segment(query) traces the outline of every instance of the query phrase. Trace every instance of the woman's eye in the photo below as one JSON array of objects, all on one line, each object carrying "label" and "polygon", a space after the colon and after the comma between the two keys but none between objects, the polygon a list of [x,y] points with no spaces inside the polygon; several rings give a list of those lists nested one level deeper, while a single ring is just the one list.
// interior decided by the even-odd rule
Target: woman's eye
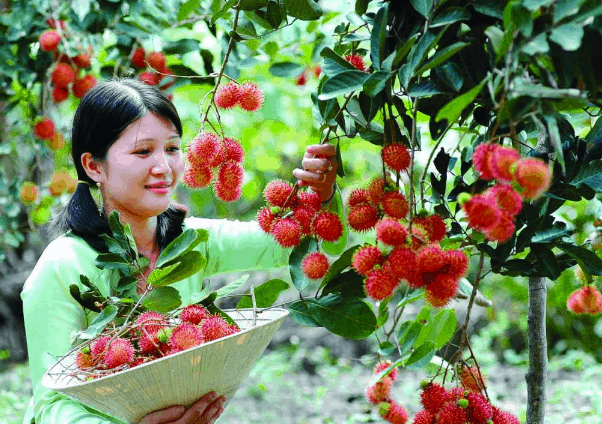
[{"label": "woman's eye", "polygon": [[172,152],[176,152],[180,151],[180,148],[177,146],[173,146],[168,148],[168,151]]},{"label": "woman's eye", "polygon": [[145,155],[149,153],[151,151],[147,149],[141,149],[143,150],[139,150],[134,153],[136,154],[140,154]]}]

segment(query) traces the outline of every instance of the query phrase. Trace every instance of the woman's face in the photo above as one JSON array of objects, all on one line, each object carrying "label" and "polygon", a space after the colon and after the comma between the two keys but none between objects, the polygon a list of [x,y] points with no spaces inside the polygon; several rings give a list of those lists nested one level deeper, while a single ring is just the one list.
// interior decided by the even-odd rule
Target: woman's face
[{"label": "woman's face", "polygon": [[168,208],[180,177],[184,169],[184,159],[180,148],[181,140],[175,127],[169,120],[150,112],[142,118],[132,123],[109,149],[102,174],[101,189],[104,195],[105,207],[108,213],[113,210],[141,219],[157,216]]}]

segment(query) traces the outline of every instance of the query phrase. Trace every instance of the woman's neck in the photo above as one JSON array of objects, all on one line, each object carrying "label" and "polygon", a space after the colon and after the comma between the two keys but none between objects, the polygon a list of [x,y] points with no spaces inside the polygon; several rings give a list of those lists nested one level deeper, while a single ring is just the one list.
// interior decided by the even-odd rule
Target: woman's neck
[{"label": "woman's neck", "polygon": [[158,242],[156,239],[156,230],[158,221],[158,217],[156,216],[150,218],[142,219],[138,217],[134,217],[126,214],[120,213],[120,219],[123,225],[129,224],[137,247],[138,252],[148,258],[159,251]]}]

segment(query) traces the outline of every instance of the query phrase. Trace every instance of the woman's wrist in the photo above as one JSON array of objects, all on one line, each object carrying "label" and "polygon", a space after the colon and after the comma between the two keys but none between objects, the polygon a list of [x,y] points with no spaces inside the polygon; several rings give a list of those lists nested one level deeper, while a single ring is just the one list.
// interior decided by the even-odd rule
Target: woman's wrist
[{"label": "woman's wrist", "polygon": [[337,190],[337,186],[336,182],[335,182],[332,187],[332,192],[328,199],[322,202],[323,205],[326,205],[330,203],[334,198]]}]

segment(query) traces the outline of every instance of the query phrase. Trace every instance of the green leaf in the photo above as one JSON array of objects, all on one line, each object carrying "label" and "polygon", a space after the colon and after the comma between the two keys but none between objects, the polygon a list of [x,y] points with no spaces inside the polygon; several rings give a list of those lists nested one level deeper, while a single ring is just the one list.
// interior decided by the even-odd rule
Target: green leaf
[{"label": "green leaf", "polygon": [[281,23],[286,19],[286,10],[281,4],[274,1],[270,1],[268,5],[266,14],[265,15],[265,19],[274,29],[279,28]]},{"label": "green leaf", "polygon": [[397,49],[394,54],[395,54],[393,62],[392,67],[397,67],[405,57],[419,38],[420,38],[421,34],[420,33],[416,33],[407,40],[406,40],[404,44],[400,45]]},{"label": "green leaf", "polygon": [[398,334],[399,340],[400,350],[400,354],[402,355],[409,351],[413,346],[419,335],[422,329],[423,325],[417,322],[413,321],[405,321],[399,328]]},{"label": "green leaf", "polygon": [[298,323],[298,324],[306,326],[319,327],[320,325],[313,317],[309,309],[308,304],[304,301],[299,300],[294,302],[287,305],[287,309],[292,320]]},{"label": "green leaf", "polygon": [[185,54],[191,52],[197,52],[200,48],[200,44],[198,40],[192,39],[179,39],[168,44],[164,46],[162,50],[164,54]]},{"label": "green leaf", "polygon": [[211,18],[211,25],[214,25],[217,20],[227,14],[228,10],[234,6],[238,1],[239,0],[228,0],[220,10],[214,14]]},{"label": "green leaf", "polygon": [[552,2],[554,0],[522,0],[522,2],[523,6],[532,11],[534,11],[538,9],[542,6],[546,6]]},{"label": "green leaf", "polygon": [[238,25],[236,29],[236,33],[242,38],[240,39],[247,40],[257,38],[257,32],[255,27],[252,22],[247,20],[242,20]]},{"label": "green leaf", "polygon": [[79,0],[71,3],[71,8],[79,19],[80,22],[83,22],[86,17],[90,11],[91,7],[91,3],[90,0]]},{"label": "green leaf", "polygon": [[368,5],[370,1],[371,0],[356,0],[355,7],[355,11],[357,15],[361,16],[365,13],[366,13]]},{"label": "green leaf", "polygon": [[177,20],[180,21],[184,20],[189,17],[190,14],[195,10],[200,7],[201,0],[188,0],[180,6],[177,17]]},{"label": "green leaf", "polygon": [[[343,224],[343,230],[339,239],[335,242],[321,241],[321,247],[324,252],[329,255],[334,256],[340,255],[344,251],[347,246],[349,237],[349,227]],[[326,208],[340,217],[344,217],[344,203],[339,189],[335,188],[335,192],[334,197],[331,202]],[[342,167],[340,148],[337,144],[337,157],[340,171]],[[342,176],[339,172],[338,176]]]},{"label": "green leaf", "polygon": [[318,4],[313,0],[284,0],[283,3],[287,11],[288,15],[298,19],[306,21],[311,20],[316,20],[322,16],[322,10]]},{"label": "green leaf", "polygon": [[[276,301],[281,293],[290,287],[288,283],[280,279],[272,279],[254,288],[254,292],[257,308],[266,308],[272,306]],[[240,299],[236,307],[237,309],[246,308],[252,308],[252,300],[250,294],[249,296],[245,296]]]},{"label": "green leaf", "polygon": [[78,337],[82,339],[92,339],[102,332],[108,323],[112,321],[116,317],[118,310],[117,306],[110,305],[103,309],[101,313],[94,318],[90,324],[87,329],[82,332],[78,333]]},{"label": "green leaf", "polygon": [[547,37],[545,33],[541,33],[525,45],[522,46],[521,49],[522,52],[528,55],[534,55],[540,53],[547,53],[549,50],[549,45],[547,41]]},{"label": "green leaf", "polygon": [[533,19],[529,10],[520,3],[516,3],[511,6],[511,16],[512,22],[520,31],[524,37],[531,37],[533,29]]},{"label": "green leaf", "polygon": [[503,10],[505,3],[498,0],[477,0],[473,2],[473,6],[477,12],[489,16],[503,20]]},{"label": "green leaf", "polygon": [[430,337],[434,340],[436,348],[439,349],[445,345],[452,337],[456,329],[457,321],[456,315],[454,309],[444,309],[436,314],[431,325],[432,329]]},{"label": "green leaf", "polygon": [[370,97],[373,97],[380,93],[385,87],[391,76],[391,72],[381,71],[377,71],[372,73],[364,83],[363,88],[364,93]]},{"label": "green leaf", "polygon": [[368,304],[360,299],[354,298],[346,298],[339,295],[332,294],[317,300],[307,301],[309,310],[312,316],[318,323],[326,328],[333,333],[349,339],[362,339],[367,337],[375,331],[377,326],[377,322],[376,317]]},{"label": "green leaf", "polygon": [[504,37],[504,31],[496,26],[490,26],[485,29],[485,34],[489,39],[494,49],[495,53],[499,56],[501,51]]},{"label": "green leaf", "polygon": [[399,78],[403,87],[407,87],[412,78],[419,76],[414,72],[422,63],[426,58],[429,52],[432,48],[439,40],[443,35],[446,29],[442,29],[436,34],[429,31],[425,32],[411,49],[407,61],[399,70]]},{"label": "green leaf", "polygon": [[546,277],[552,280],[556,280],[560,276],[561,270],[556,257],[552,251],[545,245],[539,245],[531,250],[535,255],[537,259],[537,266],[541,273]]},{"label": "green leaf", "polygon": [[308,253],[317,251],[317,243],[313,238],[305,237],[300,244],[293,249],[289,257],[289,269],[292,281],[296,288],[300,292],[310,285],[311,281],[303,272],[301,266],[303,259]]},{"label": "green leaf", "polygon": [[602,276],[602,261],[595,253],[588,249],[581,246],[561,243],[556,245],[557,247],[576,260],[579,265],[585,270],[587,270],[591,275]]},{"label": "green leaf", "polygon": [[295,78],[302,74],[305,70],[306,66],[302,64],[298,63],[288,62],[278,62],[269,67],[269,71],[273,76],[285,78]]},{"label": "green leaf", "polygon": [[442,92],[440,88],[435,84],[431,81],[425,81],[418,84],[412,85],[408,90],[408,96],[413,97],[419,98],[420,97],[424,97],[436,94],[441,94]]},{"label": "green leaf", "polygon": [[216,291],[218,298],[228,295],[233,292],[240,288],[249,278],[249,274],[245,274],[240,277],[236,279],[228,284],[222,287]]},{"label": "green leaf", "polygon": [[557,23],[566,17],[576,14],[579,10],[580,6],[587,0],[557,0],[554,9],[554,14],[553,23]]},{"label": "green leaf", "polygon": [[465,47],[469,45],[469,43],[461,42],[457,42],[439,51],[426,63],[416,71],[416,75],[420,75],[426,71],[443,63],[449,59],[452,56]]},{"label": "green leaf", "polygon": [[436,16],[430,24],[430,28],[448,25],[460,21],[469,20],[471,16],[469,12],[465,9],[461,7],[454,6],[447,9]]},{"label": "green leaf", "polygon": [[419,13],[424,17],[428,19],[433,8],[433,0],[410,0],[410,2],[415,10]]},{"label": "green leaf", "polygon": [[189,252],[202,242],[206,242],[208,238],[208,234],[207,230],[201,229],[193,230],[195,229],[187,229],[175,239],[167,246],[163,250],[157,259],[156,266],[158,268],[162,267],[175,261],[180,261],[180,256]]},{"label": "green leaf", "polygon": [[[241,0],[240,3],[240,9],[246,11],[251,11],[259,9],[267,6],[268,0]],[[237,2],[237,4],[235,6],[239,4]]]},{"label": "green leaf", "polygon": [[434,73],[438,80],[439,80],[447,87],[448,87],[455,92],[459,92],[464,84],[464,78],[461,70],[459,66],[452,62],[450,62],[433,69],[430,74]]},{"label": "green leaf", "polygon": [[324,276],[320,285],[320,288],[324,287],[325,285],[337,275],[338,275],[347,268],[351,266],[352,258],[358,248],[362,247],[359,245],[355,245],[347,250],[336,259],[331,265],[326,275]]},{"label": "green leaf", "polygon": [[[593,189],[597,192],[602,192],[602,160],[596,160],[582,166],[577,173],[571,182],[573,184],[577,186],[580,184],[585,184]],[[602,120],[600,119],[597,121],[602,122]]]},{"label": "green leaf", "polygon": [[404,366],[409,369],[419,369],[423,367],[431,361],[434,356],[436,351],[434,342],[429,340],[423,344],[417,347],[417,348],[410,356],[405,362]]},{"label": "green leaf", "polygon": [[551,32],[549,39],[562,46],[565,51],[574,51],[580,48],[584,33],[583,28],[579,25],[571,22],[555,28]]},{"label": "green leaf", "polygon": [[154,287],[145,297],[142,302],[143,306],[151,310],[162,313],[166,313],[178,308],[181,304],[181,299],[178,290],[173,287]]},{"label": "green leaf", "polygon": [[320,51],[320,56],[324,58],[324,62],[322,68],[323,71],[326,76],[331,77],[344,71],[349,70],[357,70],[351,64],[328,47],[326,47]]},{"label": "green leaf", "polygon": [[553,98],[562,99],[569,97],[585,98],[586,96],[580,90],[568,88],[569,89],[556,89],[539,84],[532,83],[521,78],[516,78],[513,82],[513,89],[510,93],[510,99],[523,96],[538,98]]},{"label": "green leaf", "polygon": [[126,273],[129,269],[129,262],[124,258],[120,255],[112,253],[100,253],[95,260],[95,264],[98,268],[105,269],[117,269],[122,270]]},{"label": "green leaf", "polygon": [[388,3],[387,3],[379,9],[375,17],[371,34],[371,59],[374,69],[379,70],[381,69],[381,62],[384,57],[385,41],[387,33],[386,27],[388,22]]},{"label": "green leaf", "polygon": [[358,70],[348,70],[340,73],[326,80],[322,86],[321,91],[318,97],[321,100],[326,100],[358,90],[362,89],[364,84],[369,77],[369,74]]},{"label": "green leaf", "polygon": [[388,297],[390,298],[387,298],[379,304],[378,309],[377,323],[377,327],[382,327],[388,321],[389,315],[389,310],[388,305],[392,297]]},{"label": "green leaf", "polygon": [[148,283],[153,285],[156,287],[168,285],[189,277],[201,271],[205,266],[207,261],[204,255],[197,251],[192,250],[181,255],[180,254],[178,262],[154,269],[148,277]]},{"label": "green leaf", "polygon": [[563,150],[562,145],[562,141],[560,137],[560,133],[558,128],[558,124],[555,116],[551,115],[545,115],[544,118],[547,124],[547,128],[550,140],[556,154],[557,159],[562,169],[563,174],[566,174],[566,167],[565,163]]},{"label": "green leaf", "polygon": [[462,112],[476,97],[479,94],[488,78],[488,76],[477,85],[467,92],[449,102],[439,110],[436,117],[436,121],[439,121],[443,119],[447,120],[448,124],[454,123],[460,116]]}]

